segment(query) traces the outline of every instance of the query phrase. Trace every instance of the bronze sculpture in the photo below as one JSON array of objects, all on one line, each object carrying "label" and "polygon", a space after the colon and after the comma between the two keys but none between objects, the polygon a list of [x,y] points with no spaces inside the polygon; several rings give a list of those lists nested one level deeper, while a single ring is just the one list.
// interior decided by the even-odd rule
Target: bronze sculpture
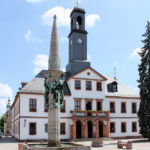
[{"label": "bronze sculpture", "polygon": [[[57,108],[58,104],[58,99],[60,99],[60,105],[62,109],[64,106],[63,101],[64,95],[63,88],[64,82],[62,79],[61,81],[57,78],[53,79],[53,80],[50,84],[47,78],[45,76],[45,80],[44,84],[45,88],[45,95],[44,93],[45,100],[45,104],[47,109],[49,105],[48,103],[49,101],[49,93],[53,94],[53,103],[55,108]],[[50,77],[50,74],[47,75]]]}]

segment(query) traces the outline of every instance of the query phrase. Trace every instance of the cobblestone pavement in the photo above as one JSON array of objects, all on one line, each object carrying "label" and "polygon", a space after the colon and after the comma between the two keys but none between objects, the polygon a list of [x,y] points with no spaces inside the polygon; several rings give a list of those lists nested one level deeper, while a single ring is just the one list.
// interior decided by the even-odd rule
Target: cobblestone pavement
[{"label": "cobblestone pavement", "polygon": [[[150,150],[150,141],[148,141],[141,139],[131,139],[129,140],[133,141],[133,150]],[[3,138],[3,142],[4,140],[5,142],[3,144],[1,140],[0,144],[0,150],[18,150],[18,143],[12,139],[10,139],[7,137],[5,137],[5,140]],[[112,140],[114,141],[110,140],[112,141],[104,141],[104,147],[100,148],[91,148],[91,150],[118,150],[117,147],[117,140]],[[85,142],[85,141],[81,142],[77,142],[75,143],[89,146],[91,145],[91,142],[89,141]],[[126,142],[126,141],[130,141],[128,140],[120,140]],[[6,144],[7,139],[8,141]]]}]

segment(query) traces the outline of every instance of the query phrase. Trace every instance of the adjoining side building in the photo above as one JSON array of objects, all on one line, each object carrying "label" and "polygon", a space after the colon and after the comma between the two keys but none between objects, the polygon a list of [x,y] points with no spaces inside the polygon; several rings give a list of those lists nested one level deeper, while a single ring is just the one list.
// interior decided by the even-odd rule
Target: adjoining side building
[{"label": "adjoining side building", "polygon": [[[104,137],[113,137],[117,138],[134,137],[140,137],[137,113],[139,106],[140,100],[139,95],[130,89],[123,85],[116,79],[108,76],[106,77],[101,74],[91,67],[90,62],[87,61],[87,32],[85,29],[85,10],[81,8],[75,7],[71,13],[71,31],[68,37],[69,39],[69,62],[66,68],[66,72],[64,88],[64,107],[61,111],[61,139],[93,138]],[[11,108],[12,124],[11,132],[12,136],[19,140],[45,140],[48,138],[47,129],[48,115],[47,110],[44,103],[44,70],[42,70],[34,79],[27,83],[22,84],[22,86],[19,91],[18,91],[13,104]],[[54,44],[58,43],[57,39],[56,37],[55,41],[53,36]],[[54,30],[51,32],[55,32]],[[55,58],[58,62],[57,58]],[[56,23],[55,28],[56,30]]]}]

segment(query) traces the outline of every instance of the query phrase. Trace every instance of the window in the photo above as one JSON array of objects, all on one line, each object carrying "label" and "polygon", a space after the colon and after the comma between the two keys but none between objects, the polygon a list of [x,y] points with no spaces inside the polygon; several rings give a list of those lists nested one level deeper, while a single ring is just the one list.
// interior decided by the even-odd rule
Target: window
[{"label": "window", "polygon": [[102,83],[101,82],[97,82],[97,91],[102,91]]},{"label": "window", "polygon": [[45,132],[48,132],[48,124],[45,124]]},{"label": "window", "polygon": [[29,99],[29,111],[32,112],[36,112],[36,99]]},{"label": "window", "polygon": [[92,110],[92,101],[86,101],[86,108],[87,112],[88,110]]},{"label": "window", "polygon": [[97,102],[97,111],[102,111],[102,102]]},{"label": "window", "polygon": [[87,72],[88,77],[90,74],[90,72]]},{"label": "window", "polygon": [[137,103],[132,103],[132,113],[137,113],[136,104]]},{"label": "window", "polygon": [[127,103],[123,102],[121,104],[121,113],[126,113],[126,104]]},{"label": "window", "polygon": [[61,112],[66,112],[66,102],[67,101],[63,100],[63,108],[61,108]]},{"label": "window", "polygon": [[117,85],[115,84],[112,85],[113,92],[117,92]]},{"label": "window", "polygon": [[112,122],[110,124],[110,133],[115,133],[115,124],[116,123]]},{"label": "window", "polygon": [[81,81],[79,80],[75,80],[75,89],[80,90],[81,88]]},{"label": "window", "polygon": [[117,82],[115,80],[114,82],[107,84],[107,91],[110,92],[117,92],[118,91],[117,88]]},{"label": "window", "polygon": [[86,90],[92,90],[92,85],[91,81],[86,81]]},{"label": "window", "polygon": [[132,122],[132,132],[137,132],[137,123],[136,122]]},{"label": "window", "polygon": [[126,124],[127,123],[123,122],[121,124],[121,132],[126,132]]},{"label": "window", "polygon": [[110,102],[110,113],[115,113],[115,102]]},{"label": "window", "polygon": [[29,135],[36,135],[36,123],[29,123]]},{"label": "window", "polygon": [[60,125],[60,129],[61,135],[64,135],[66,133],[65,128],[65,123],[61,123]]},{"label": "window", "polygon": [[80,110],[80,103],[81,105],[80,101],[75,101],[75,110]]}]

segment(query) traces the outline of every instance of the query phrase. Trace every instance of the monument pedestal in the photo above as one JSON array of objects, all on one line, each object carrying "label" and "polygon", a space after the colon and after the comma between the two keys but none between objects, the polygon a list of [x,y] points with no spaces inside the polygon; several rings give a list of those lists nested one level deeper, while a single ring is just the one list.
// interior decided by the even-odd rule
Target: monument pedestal
[{"label": "monument pedestal", "polygon": [[54,146],[60,146],[60,118],[59,120],[60,116],[60,102],[58,99],[58,106],[56,109],[54,106],[53,101],[50,101],[49,103],[48,118],[48,145],[49,147]]},{"label": "monument pedestal", "polygon": [[[54,100],[54,94],[53,92],[55,91],[50,91],[49,94],[49,100],[48,117],[48,146],[51,147],[56,147],[60,146],[60,95],[58,96],[57,107],[53,104],[55,103]],[[61,78],[64,74],[61,70],[49,70],[44,74],[47,79],[49,83],[55,82],[55,78],[56,79],[60,80]]]},{"label": "monument pedestal", "polygon": [[66,144],[62,144],[61,146],[57,147],[47,147],[47,144],[33,144],[23,145],[23,149],[21,150],[91,150],[91,147],[89,146],[85,146],[68,143],[64,143]]}]

